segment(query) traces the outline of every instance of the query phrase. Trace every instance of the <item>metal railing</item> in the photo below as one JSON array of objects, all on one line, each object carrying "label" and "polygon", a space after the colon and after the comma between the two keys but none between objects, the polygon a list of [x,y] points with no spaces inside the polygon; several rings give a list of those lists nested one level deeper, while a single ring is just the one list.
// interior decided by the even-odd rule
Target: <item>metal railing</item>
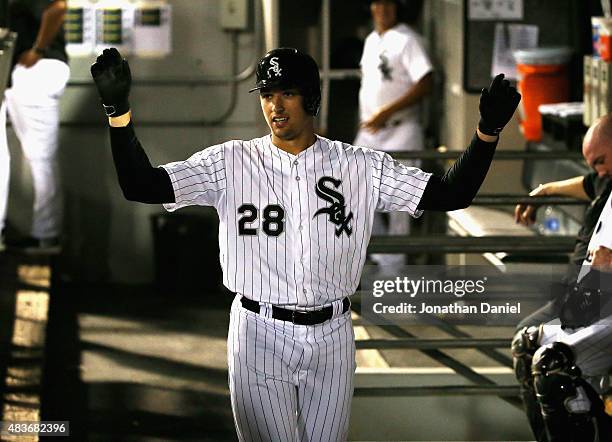
[{"label": "metal railing", "polygon": [[[502,160],[506,161],[511,160],[515,161],[528,160],[577,160],[584,161],[580,152],[556,150],[546,151],[505,150],[496,150],[494,160]],[[457,159],[463,152],[463,150],[424,150],[420,151],[403,151],[391,152],[390,154],[394,159],[399,160],[417,159],[426,160],[438,160]]]},{"label": "metal railing", "polygon": [[417,396],[480,396],[485,395],[498,396],[508,400],[513,405],[521,407],[520,402],[517,402],[520,391],[519,386],[483,385],[462,386],[448,385],[446,386],[426,386],[404,387],[360,387],[355,389],[354,396],[361,397],[394,397]]},{"label": "metal railing", "polygon": [[405,338],[397,339],[371,339],[355,340],[357,350],[370,349],[408,349],[427,350],[444,348],[449,349],[482,348],[510,348],[511,340],[507,338],[463,338],[441,339]]},{"label": "metal railing", "polygon": [[[522,404],[519,398],[519,385],[501,386],[488,378],[476,372],[472,368],[440,350],[440,348],[475,348],[507,367],[513,363],[509,358],[496,352],[492,347],[498,347],[509,346],[509,340],[505,339],[488,340],[481,345],[480,340],[472,337],[457,340],[457,344],[452,344],[453,340],[429,339],[421,339],[398,325],[389,322],[375,325],[397,339],[356,340],[356,348],[361,349],[373,348],[382,349],[412,348],[420,351],[437,362],[451,369],[457,374],[476,384],[469,386],[457,386],[449,385],[445,386],[391,387],[356,387],[354,396],[385,396],[450,395],[495,395],[511,405],[520,408]],[[353,310],[360,312],[360,302],[358,301],[353,304]],[[450,324],[446,324],[446,330],[454,328]],[[501,358],[495,358],[496,354]],[[458,333],[468,335],[463,332]]]},{"label": "metal railing", "polygon": [[[512,368],[512,361],[509,355],[500,353],[497,348],[510,348],[510,338],[475,338],[440,318],[429,314],[429,323],[454,337],[446,339],[436,339],[418,338],[399,325],[390,323],[376,326],[392,335],[395,339],[378,339],[356,340],[357,350],[373,349],[377,350],[406,349],[418,350],[476,385],[417,386],[413,387],[396,386],[392,387],[360,387],[355,390],[355,397],[391,397],[404,396],[495,395],[514,406],[522,409],[518,385],[498,385],[488,378],[476,372],[470,367],[445,353],[440,349],[474,349],[507,368]],[[416,237],[408,236],[373,236],[368,247],[368,253],[391,253],[420,254],[426,251],[444,254],[453,253],[525,253],[537,255],[548,254],[567,254],[573,251],[576,238],[565,236],[491,236],[477,237],[443,236]],[[511,194],[478,195],[471,204],[482,206],[494,206],[522,204],[543,205],[585,205],[586,201],[566,197],[552,196],[531,196]],[[557,151],[497,151],[494,160],[583,160],[579,152]],[[462,152],[458,151],[434,150],[413,152],[393,152],[394,159],[420,159],[439,160],[456,159]],[[360,311],[360,302],[353,304],[356,311]],[[360,318],[360,325],[372,326]]]},{"label": "metal railing", "polygon": [[485,236],[481,237],[439,236],[420,237],[400,236],[373,236],[368,247],[368,253],[394,253],[417,254],[425,252],[431,252],[444,254],[453,253],[489,253],[500,252],[515,253],[548,254],[570,253],[573,249],[575,244],[575,238],[568,236],[527,236],[523,237],[507,236]]},{"label": "metal railing", "polygon": [[590,202],[583,200],[570,197],[558,196],[534,196],[511,194],[482,194],[475,197],[471,204],[472,205],[484,206],[507,205],[525,204],[534,205],[585,205]]}]

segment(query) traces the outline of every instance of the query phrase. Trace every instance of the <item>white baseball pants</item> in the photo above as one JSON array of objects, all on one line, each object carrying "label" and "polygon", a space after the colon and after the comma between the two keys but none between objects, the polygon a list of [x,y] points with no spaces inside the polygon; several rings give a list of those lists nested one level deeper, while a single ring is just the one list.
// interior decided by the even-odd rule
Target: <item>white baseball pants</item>
[{"label": "white baseball pants", "polygon": [[350,312],[342,313],[341,301],[334,302],[334,317],[323,324],[303,326],[271,318],[271,306],[262,305],[260,315],[243,308],[238,294],[232,303],[228,340],[229,383],[233,413],[239,441],[343,441],[347,439],[349,418],[353,391],[353,379],[356,366],[354,337]]},{"label": "white baseball pants", "polygon": [[[59,122],[59,100],[64,90],[70,74],[68,65],[58,60],[42,59],[29,69],[17,64],[12,73],[12,87],[5,92],[5,101],[2,106],[0,122],[5,131],[5,116],[7,111],[16,134],[20,142],[24,155],[30,164],[34,188],[34,204],[31,236],[38,238],[48,238],[57,236],[61,233],[62,210],[62,197],[59,181],[59,173],[56,153],[58,148]],[[9,153],[6,134],[0,134],[0,229],[4,228],[9,188]]]},{"label": "white baseball pants", "polygon": [[587,327],[576,329],[562,329],[560,324],[556,324],[555,321],[543,325],[540,340],[540,345],[545,345],[557,341],[565,343],[571,346],[576,357],[576,365],[581,369],[584,378],[590,382],[596,390],[600,390],[601,377],[607,377],[612,369],[612,317],[606,317]]}]

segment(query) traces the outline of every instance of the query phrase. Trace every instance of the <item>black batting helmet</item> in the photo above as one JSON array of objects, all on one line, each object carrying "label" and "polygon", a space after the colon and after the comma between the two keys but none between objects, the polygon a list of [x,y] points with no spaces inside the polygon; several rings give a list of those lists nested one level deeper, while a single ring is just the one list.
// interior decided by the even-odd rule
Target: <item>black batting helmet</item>
[{"label": "black batting helmet", "polygon": [[321,98],[321,92],[319,70],[316,62],[312,57],[294,48],[278,48],[269,52],[259,61],[256,71],[256,86],[248,92],[252,92],[261,89],[274,88],[280,88],[284,89],[297,88],[302,96],[305,111],[314,117],[318,114]]}]

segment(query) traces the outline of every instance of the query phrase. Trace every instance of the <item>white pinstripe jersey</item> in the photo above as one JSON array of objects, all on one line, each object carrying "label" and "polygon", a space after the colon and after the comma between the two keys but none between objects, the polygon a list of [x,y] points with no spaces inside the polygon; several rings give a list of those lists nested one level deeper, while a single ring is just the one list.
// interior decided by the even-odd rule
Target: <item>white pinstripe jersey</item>
[{"label": "white pinstripe jersey", "polygon": [[173,186],[176,203],[163,205],[169,211],[192,205],[210,205],[216,208],[220,221],[219,236],[220,256],[224,285],[230,290],[257,301],[305,309],[320,307],[354,293],[358,285],[370,236],[374,211],[406,211],[417,218],[422,213],[416,209],[431,174],[395,162],[388,154],[318,137],[314,144],[296,156],[273,146],[269,135],[248,141],[229,141],[198,152],[186,160],[160,166],[168,172]]}]

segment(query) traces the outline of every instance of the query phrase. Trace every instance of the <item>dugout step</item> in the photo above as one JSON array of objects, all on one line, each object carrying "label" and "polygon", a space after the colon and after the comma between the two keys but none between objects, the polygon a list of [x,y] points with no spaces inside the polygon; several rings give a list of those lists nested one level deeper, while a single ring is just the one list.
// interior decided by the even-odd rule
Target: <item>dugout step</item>
[{"label": "dugout step", "polygon": [[[515,440],[529,440],[528,427],[519,425],[524,419],[519,406],[518,390],[509,356],[510,339],[501,337],[512,335],[513,327],[486,326],[456,326],[442,322],[436,325],[373,326],[361,321],[357,327],[367,329],[368,337],[359,337],[356,342],[358,367],[356,377],[350,435],[350,440],[418,440],[424,437],[433,440],[473,440],[475,434],[495,440],[502,434]],[[364,359],[361,355],[366,352],[376,352],[387,365],[378,367],[358,363]],[[372,409],[380,421],[385,422],[383,434],[361,424],[371,418]],[[493,425],[497,415],[506,415],[504,428]],[[476,410],[466,421],[464,409]],[[481,427],[487,427],[490,431],[483,436]],[[440,420],[431,426],[434,415]],[[414,415],[414,409],[420,410],[417,419]],[[359,301],[353,305],[358,309]]]},{"label": "dugout step", "polygon": [[[506,440],[524,441],[533,439],[523,412],[515,406],[500,400],[497,396],[503,388],[476,389],[466,380],[446,368],[427,367],[421,368],[371,369],[357,369],[355,381],[355,395],[353,400],[349,434],[349,440],[435,440],[500,440],[500,434]],[[478,373],[513,391],[517,388],[513,372],[508,368],[476,368]],[[438,387],[423,388],[422,386],[453,386],[452,395]],[[378,390],[386,393],[381,397],[367,393]],[[389,389],[395,390],[396,394],[388,395]],[[371,422],[380,422],[384,424],[372,426]],[[479,394],[469,395],[465,392]]]},{"label": "dugout step", "polygon": [[567,264],[568,260],[567,256],[573,249],[575,242],[575,237],[567,235],[541,236],[534,229],[515,223],[513,214],[503,210],[477,206],[471,206],[465,209],[448,212],[449,226],[451,231],[463,237],[473,237],[482,238],[485,242],[487,237],[507,238],[511,240],[506,245],[501,243],[496,247],[484,252],[484,259],[493,265],[499,265],[524,262],[550,264]]}]

